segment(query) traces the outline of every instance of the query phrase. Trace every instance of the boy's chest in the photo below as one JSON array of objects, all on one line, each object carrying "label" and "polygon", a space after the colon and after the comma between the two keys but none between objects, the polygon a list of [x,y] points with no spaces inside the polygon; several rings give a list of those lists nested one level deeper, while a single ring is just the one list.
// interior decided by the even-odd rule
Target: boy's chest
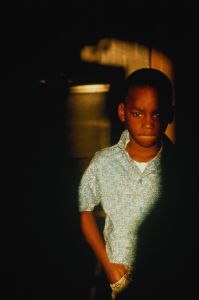
[{"label": "boy's chest", "polygon": [[101,202],[103,207],[107,214],[112,215],[113,218],[119,214],[121,217],[130,218],[144,214],[149,212],[150,210],[158,200],[160,198],[161,190],[161,178],[160,173],[154,170],[150,172],[140,173],[135,171],[131,173],[124,170],[119,170],[121,171],[116,173],[112,172],[109,172],[108,176],[103,176],[107,178],[101,185]]}]

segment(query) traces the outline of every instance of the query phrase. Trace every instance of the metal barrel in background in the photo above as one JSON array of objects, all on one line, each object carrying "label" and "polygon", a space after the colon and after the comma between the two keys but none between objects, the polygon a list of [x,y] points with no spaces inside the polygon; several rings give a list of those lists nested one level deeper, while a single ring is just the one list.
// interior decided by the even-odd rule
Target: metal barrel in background
[{"label": "metal barrel in background", "polygon": [[111,124],[107,110],[107,101],[110,88],[110,84],[88,84],[84,85],[79,85],[71,86],[68,90],[66,102],[66,131],[67,149],[67,153],[72,159],[76,161],[80,173],[82,173],[88,165],[95,152],[105,147],[110,146],[111,136]]}]

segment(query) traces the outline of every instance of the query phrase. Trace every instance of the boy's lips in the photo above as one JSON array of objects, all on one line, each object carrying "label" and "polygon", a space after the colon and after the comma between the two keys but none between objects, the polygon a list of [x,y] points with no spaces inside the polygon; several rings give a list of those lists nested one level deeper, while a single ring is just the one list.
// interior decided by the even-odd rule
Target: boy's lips
[{"label": "boy's lips", "polygon": [[148,137],[156,137],[158,135],[154,134],[139,134],[139,136]]}]

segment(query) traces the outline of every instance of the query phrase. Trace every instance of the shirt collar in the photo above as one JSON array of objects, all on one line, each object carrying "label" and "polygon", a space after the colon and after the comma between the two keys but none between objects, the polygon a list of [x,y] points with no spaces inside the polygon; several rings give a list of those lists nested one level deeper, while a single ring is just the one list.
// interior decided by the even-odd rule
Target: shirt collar
[{"label": "shirt collar", "polygon": [[[163,143],[161,147],[161,148],[158,153],[153,159],[149,161],[143,173],[145,173],[145,170],[146,170],[147,173],[150,172],[155,169],[155,170],[159,169],[161,162],[161,156],[163,147]],[[128,130],[127,129],[122,132],[120,139],[118,143],[118,145],[122,150],[126,152],[125,148],[127,143],[129,142],[130,138]]]},{"label": "shirt collar", "polygon": [[128,130],[124,130],[121,135],[120,139],[118,143],[118,145],[120,148],[125,150],[126,144],[129,142],[130,138]]}]

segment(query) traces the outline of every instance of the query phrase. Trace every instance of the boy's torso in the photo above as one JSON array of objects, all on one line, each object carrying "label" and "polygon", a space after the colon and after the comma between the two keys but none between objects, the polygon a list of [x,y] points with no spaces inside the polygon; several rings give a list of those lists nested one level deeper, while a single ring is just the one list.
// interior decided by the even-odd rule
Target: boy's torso
[{"label": "boy's torso", "polygon": [[160,164],[160,156],[147,165],[145,170],[142,173],[137,166],[127,154],[125,148],[121,148],[116,145],[101,152],[99,155],[101,155],[98,168],[98,185],[102,206],[106,214],[106,218],[104,231],[104,235],[108,254],[114,262],[118,262],[130,265],[132,264],[133,256],[132,249],[136,247],[137,231],[142,222],[146,216],[150,212],[160,196],[161,187]]},{"label": "boy's torso", "polygon": [[160,165],[161,154],[147,164],[145,169],[142,173],[137,166],[128,155],[125,150],[126,139],[128,139],[128,132],[124,131],[118,144],[102,150],[97,153],[91,164],[91,168],[95,167],[95,196],[101,203],[106,215],[104,232],[104,236],[106,243],[107,254],[112,262],[125,264],[131,266],[135,258],[137,234],[139,227],[145,218],[151,211],[158,200],[161,192],[161,170]]}]

